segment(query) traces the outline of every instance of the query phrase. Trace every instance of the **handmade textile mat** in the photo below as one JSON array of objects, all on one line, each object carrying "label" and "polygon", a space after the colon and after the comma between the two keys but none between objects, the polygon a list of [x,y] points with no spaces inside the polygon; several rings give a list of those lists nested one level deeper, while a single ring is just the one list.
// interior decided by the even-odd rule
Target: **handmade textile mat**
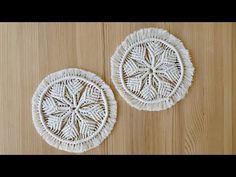
[{"label": "handmade textile mat", "polygon": [[108,85],[104,83],[104,81],[94,74],[80,69],[65,69],[48,75],[39,85],[32,98],[32,113],[34,125],[37,131],[46,141],[46,142],[52,146],[62,150],[79,153],[88,150],[97,146],[109,135],[116,121],[117,108],[117,104],[112,91]]},{"label": "handmade textile mat", "polygon": [[111,75],[113,83],[120,94],[130,105],[140,110],[157,111],[163,110],[171,107],[185,96],[191,84],[194,71],[190,58],[188,50],[184,46],[182,42],[174,36],[163,29],[151,28],[146,28],[135,32],[126,37],[126,38],[117,48],[111,59]]}]

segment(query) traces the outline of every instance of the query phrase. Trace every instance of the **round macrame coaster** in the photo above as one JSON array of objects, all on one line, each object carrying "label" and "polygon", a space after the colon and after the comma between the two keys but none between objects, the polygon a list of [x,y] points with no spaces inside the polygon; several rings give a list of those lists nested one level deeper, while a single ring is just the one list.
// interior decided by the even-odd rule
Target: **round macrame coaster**
[{"label": "round macrame coaster", "polygon": [[34,94],[32,100],[32,113],[34,125],[37,131],[46,141],[46,142],[52,146],[62,150],[79,153],[86,151],[99,145],[110,133],[116,121],[117,108],[117,104],[112,91],[108,85],[104,83],[104,81],[94,74],[80,69],[65,69],[48,75],[39,85]]},{"label": "round macrame coaster", "polygon": [[181,41],[174,36],[163,29],[148,28],[146,29],[142,29],[133,33],[126,37],[126,38],[116,50],[112,57],[111,62],[112,73],[111,74],[112,80],[116,88],[122,97],[132,106],[140,110],[157,111],[163,110],[171,107],[185,96],[191,84],[194,71],[190,58],[188,50],[184,46]]}]

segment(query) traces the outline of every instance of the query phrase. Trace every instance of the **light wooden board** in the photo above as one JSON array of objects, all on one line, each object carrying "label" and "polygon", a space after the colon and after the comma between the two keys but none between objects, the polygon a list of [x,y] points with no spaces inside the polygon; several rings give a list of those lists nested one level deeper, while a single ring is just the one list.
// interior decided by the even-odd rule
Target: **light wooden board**
[{"label": "light wooden board", "polygon": [[[236,65],[236,24],[232,23],[0,23],[0,154],[71,154],[56,149],[50,146],[37,134],[32,122],[31,113],[31,97],[40,81],[48,74],[69,67],[78,67],[95,73],[100,76],[111,86],[118,103],[118,113],[117,122],[110,136],[98,147],[83,154],[236,154],[236,148]],[[196,70],[193,83],[186,98],[178,103],[173,107],[165,111],[155,112],[138,111],[127,104],[116,91],[110,77],[110,58],[118,45],[130,33],[143,27],[158,27],[166,29],[181,39],[189,50]]]}]

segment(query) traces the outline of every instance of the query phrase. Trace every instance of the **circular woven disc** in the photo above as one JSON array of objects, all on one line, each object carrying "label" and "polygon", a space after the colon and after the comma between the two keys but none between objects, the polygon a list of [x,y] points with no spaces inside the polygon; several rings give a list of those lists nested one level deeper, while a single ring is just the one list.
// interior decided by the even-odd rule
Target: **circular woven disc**
[{"label": "circular woven disc", "polygon": [[65,69],[48,75],[39,85],[34,94],[32,100],[32,113],[34,126],[39,134],[45,139],[47,143],[59,149],[71,152],[83,152],[99,145],[110,133],[114,125],[116,120],[117,105],[112,91],[109,86],[104,83],[99,77],[92,73],[78,69]]},{"label": "circular woven disc", "polygon": [[142,29],[131,34],[118,46],[111,60],[112,76],[112,80],[116,88],[122,97],[132,106],[140,110],[157,111],[166,109],[172,106],[185,96],[191,84],[194,70],[190,57],[188,52],[180,40],[163,29],[148,28],[146,29]]}]

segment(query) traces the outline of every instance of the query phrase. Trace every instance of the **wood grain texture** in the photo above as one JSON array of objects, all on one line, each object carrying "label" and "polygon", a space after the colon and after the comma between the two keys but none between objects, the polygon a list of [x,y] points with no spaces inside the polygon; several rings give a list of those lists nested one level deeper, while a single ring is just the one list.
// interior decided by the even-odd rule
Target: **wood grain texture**
[{"label": "wood grain texture", "polygon": [[[118,113],[117,122],[110,136],[98,147],[82,154],[236,154],[236,69],[236,23],[0,23],[0,154],[71,154],[56,149],[48,145],[37,133],[32,123],[31,108],[31,98],[37,86],[44,77],[50,73],[66,68],[73,67],[84,69],[96,73],[110,85],[118,102]],[[129,33],[144,27],[153,27],[164,28],[182,40],[190,52],[195,69],[194,81],[185,99],[166,111],[155,112],[139,111],[128,105],[121,97],[115,89],[110,77],[111,70],[110,65],[110,58],[117,47]]]}]

